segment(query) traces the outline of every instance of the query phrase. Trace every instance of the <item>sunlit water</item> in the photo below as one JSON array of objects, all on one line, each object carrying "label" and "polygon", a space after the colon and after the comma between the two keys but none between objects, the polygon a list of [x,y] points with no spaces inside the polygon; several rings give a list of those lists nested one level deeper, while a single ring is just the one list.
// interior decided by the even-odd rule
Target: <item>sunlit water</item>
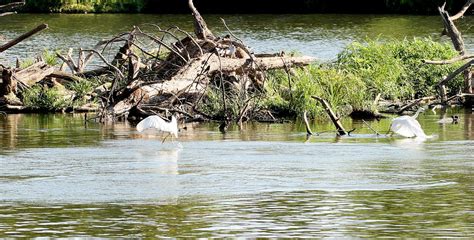
[{"label": "sunlit water", "polygon": [[[427,112],[419,117],[420,123],[431,138],[425,141],[375,135],[363,123],[346,119],[343,124],[348,128],[357,128],[352,136],[337,138],[332,131],[306,139],[304,126],[300,123],[276,124],[246,124],[241,131],[235,125],[228,134],[222,135],[215,124],[191,125],[180,133],[179,141],[161,143],[161,136],[151,132],[141,134],[127,123],[104,126],[90,122],[84,125],[83,115],[9,115],[0,120],[0,237],[212,237],[240,236],[245,237],[334,237],[369,238],[389,236],[396,237],[474,237],[474,115],[470,112],[449,110],[445,117],[455,114],[462,116],[459,124],[437,124],[442,115]],[[391,120],[385,119],[379,122],[370,122],[373,128],[385,133]],[[332,130],[332,125],[324,122],[313,122],[312,129],[318,132]]]},{"label": "sunlit water", "polygon": [[[415,237],[474,237],[474,116],[469,112],[458,112],[462,121],[456,125],[435,123],[443,116],[427,112],[418,119],[430,138],[425,141],[377,136],[361,122],[347,120],[343,123],[348,129],[358,128],[351,137],[336,138],[335,133],[329,132],[306,139],[304,126],[300,124],[246,124],[242,130],[235,127],[223,136],[213,124],[188,126],[188,130],[180,132],[180,141],[161,143],[161,137],[151,133],[140,134],[127,124],[103,126],[90,122],[85,126],[82,115],[10,115],[0,121],[0,237],[224,237],[231,236],[254,237],[330,237],[334,238]],[[218,17],[224,17],[232,30],[257,52],[297,51],[323,59],[333,59],[341,49],[352,41],[378,37],[382,40],[392,38],[431,37],[435,40],[447,41],[439,36],[442,24],[438,16],[340,15],[224,15],[205,16],[211,29],[220,35],[227,33]],[[44,22],[49,24],[50,28],[0,55],[0,63],[13,63],[16,57],[25,58],[47,49],[90,48],[99,40],[130,30],[133,24],[152,31],[145,23],[156,23],[163,27],[176,25],[191,32],[192,19],[185,15],[36,15],[10,15],[0,18],[0,44]],[[469,48],[473,49],[471,24],[474,19],[468,16],[459,24]],[[369,123],[383,134],[388,128],[390,119]],[[321,132],[333,129],[329,123],[314,122],[313,131]],[[444,117],[454,113],[450,110]]]},{"label": "sunlit water", "polygon": [[[442,21],[439,16],[362,15],[336,15],[332,14],[292,15],[204,15],[209,26],[217,35],[222,36],[228,33],[219,18],[223,17],[234,34],[244,40],[246,44],[252,47],[255,52],[264,52],[271,53],[283,51],[288,52],[295,51],[325,60],[334,59],[339,52],[348,44],[356,40],[363,40],[367,38],[383,40],[390,39],[400,39],[418,37],[430,37],[437,41],[450,41],[445,37],[441,37]],[[171,26],[177,26],[191,33],[193,24],[191,15],[149,15],[105,14],[101,15],[91,14],[82,15],[46,14],[20,14],[7,16],[0,19],[0,44],[31,29],[41,23],[49,23],[49,29],[5,52],[0,55],[0,62],[7,62],[14,63],[17,56],[21,59],[31,57],[45,49],[67,52],[67,48],[91,48],[100,40],[110,38],[120,33],[129,32],[133,26],[138,26],[149,32],[156,31],[148,24],[156,24],[166,29]],[[473,17],[465,17],[457,23],[464,37],[468,48],[473,50],[474,44]]]}]

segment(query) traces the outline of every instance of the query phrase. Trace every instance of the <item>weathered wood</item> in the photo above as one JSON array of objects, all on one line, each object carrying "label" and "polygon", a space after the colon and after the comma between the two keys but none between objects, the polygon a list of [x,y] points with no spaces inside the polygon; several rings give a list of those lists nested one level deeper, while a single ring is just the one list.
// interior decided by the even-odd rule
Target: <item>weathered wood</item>
[{"label": "weathered wood", "polygon": [[450,74],[438,83],[438,86],[444,85],[449,81],[450,81],[455,78],[455,77],[463,72],[467,69],[471,67],[474,63],[474,59],[473,59],[463,65]]},{"label": "weathered wood", "polygon": [[16,12],[3,12],[5,13],[0,13],[0,17],[8,16],[9,15],[16,14]]},{"label": "weathered wood", "polygon": [[57,70],[54,70],[52,73],[47,76],[48,77],[56,78],[62,80],[62,81],[71,82],[75,82],[84,81],[86,80],[82,78],[72,74]]},{"label": "weathered wood", "polygon": [[0,47],[0,53],[5,51],[10,48],[21,42],[35,34],[43,30],[48,28],[48,25],[46,24],[42,24],[40,25],[39,25],[35,28],[11,41],[1,46]]},{"label": "weathered wood", "polygon": [[446,104],[448,101],[447,90],[445,85],[440,85],[439,87],[439,91],[442,104]]},{"label": "weathered wood", "polygon": [[325,110],[329,116],[335,127],[336,127],[337,133],[340,136],[347,135],[348,133],[344,128],[340,120],[335,114],[329,104],[326,100],[320,97],[316,96],[310,96],[314,99],[318,100],[323,106]]},{"label": "weathered wood", "polygon": [[437,65],[443,65],[450,64],[465,60],[474,58],[474,55],[470,54],[465,54],[467,55],[462,55],[455,57],[451,59],[445,60],[422,60],[423,63]]},{"label": "weathered wood", "polygon": [[44,62],[40,61],[24,69],[14,73],[14,77],[19,81],[29,86],[31,86],[38,82],[42,80],[47,76],[53,74],[55,70],[54,67],[50,66]]},{"label": "weathered wood", "polygon": [[0,89],[0,96],[8,95],[12,93],[15,93],[17,89],[17,82],[13,76],[13,72],[11,69],[5,68],[2,71],[2,83]]},{"label": "weathered wood", "polygon": [[[201,93],[205,88],[209,79],[206,77],[218,71],[227,72],[233,72],[240,69],[247,68],[251,68],[252,62],[250,59],[237,59],[221,58],[213,53],[207,53],[196,59],[194,59],[186,65],[174,76],[171,79],[147,85],[145,83],[138,81],[133,82],[131,85],[140,87],[130,87],[132,94],[117,103],[108,110],[116,114],[121,114],[128,111],[139,102],[147,102],[159,96],[163,93],[167,93],[176,94],[182,92],[186,92],[191,94],[196,93]],[[267,70],[271,69],[282,68],[286,65],[288,67],[303,66],[312,63],[315,59],[311,57],[271,57],[267,58],[258,58],[253,64],[258,65],[260,69]]]},{"label": "weathered wood", "polygon": [[198,11],[195,7],[193,3],[193,0],[188,0],[188,3],[189,7],[193,13],[194,19],[194,29],[195,33],[199,40],[200,39],[215,39],[215,37],[213,33],[208,28],[206,23]]},{"label": "weathered wood", "polygon": [[25,1],[20,1],[22,2],[14,2],[3,5],[0,5],[0,12],[5,12],[14,11],[16,9],[25,5]]},{"label": "weathered wood", "polygon": [[246,68],[251,69],[253,65],[259,66],[259,70],[267,70],[281,68],[286,66],[291,67],[302,66],[307,65],[315,61],[315,59],[311,57],[280,57],[258,58],[253,62],[249,59],[237,59],[221,58],[215,54],[211,53],[207,53],[199,58],[193,60],[187,65],[180,69],[180,71],[168,81],[151,85],[148,87],[151,89],[155,89],[155,91],[170,92],[175,93],[189,87],[191,92],[196,91],[200,92],[199,82],[195,81],[198,76],[203,75],[211,75],[217,71],[228,72],[232,72]]},{"label": "weathered wood", "polygon": [[427,96],[422,98],[416,99],[409,103],[399,109],[398,114],[401,114],[406,110],[418,104],[423,101],[435,100],[437,98],[434,96]]},{"label": "weathered wood", "polygon": [[448,12],[444,9],[444,6],[438,8],[440,14],[443,20],[444,25],[448,35],[451,39],[455,49],[459,52],[460,55],[465,55],[466,51],[463,39],[461,34],[451,19]]},{"label": "weathered wood", "polygon": [[450,17],[450,20],[454,21],[458,19],[463,17],[465,13],[470,7],[474,2],[474,0],[468,0],[466,3],[458,13],[453,16]]},{"label": "weathered wood", "polygon": [[303,118],[305,125],[307,135],[313,135],[313,133],[310,127],[310,126],[307,116],[307,111],[304,111],[303,116]]}]

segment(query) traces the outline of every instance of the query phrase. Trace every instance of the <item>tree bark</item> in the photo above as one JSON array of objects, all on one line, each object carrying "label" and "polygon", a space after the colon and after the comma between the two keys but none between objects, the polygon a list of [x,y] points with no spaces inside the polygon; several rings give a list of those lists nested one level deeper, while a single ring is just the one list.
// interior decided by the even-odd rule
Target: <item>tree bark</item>
[{"label": "tree bark", "polygon": [[3,96],[8,95],[12,93],[15,93],[17,89],[17,82],[13,76],[13,71],[10,69],[6,68],[2,70],[2,82],[0,90],[0,96]]},{"label": "tree bark", "polygon": [[314,99],[318,100],[323,106],[325,110],[329,116],[331,120],[335,126],[337,131],[337,134],[340,136],[347,135],[348,133],[344,128],[340,120],[335,114],[329,104],[326,100],[317,96],[310,96]]},{"label": "tree bark", "polygon": [[7,43],[1,46],[0,47],[0,53],[5,51],[10,48],[21,42],[35,34],[43,30],[48,28],[48,25],[46,24],[42,24],[38,26],[30,31]]}]

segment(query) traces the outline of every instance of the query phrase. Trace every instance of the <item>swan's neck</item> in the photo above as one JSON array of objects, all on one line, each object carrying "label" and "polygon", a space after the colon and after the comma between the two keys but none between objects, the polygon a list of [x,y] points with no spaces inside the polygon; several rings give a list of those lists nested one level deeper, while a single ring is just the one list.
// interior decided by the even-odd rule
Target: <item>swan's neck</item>
[{"label": "swan's neck", "polygon": [[412,117],[415,119],[419,116],[420,112],[424,111],[423,110],[423,108],[419,108],[417,111]]}]

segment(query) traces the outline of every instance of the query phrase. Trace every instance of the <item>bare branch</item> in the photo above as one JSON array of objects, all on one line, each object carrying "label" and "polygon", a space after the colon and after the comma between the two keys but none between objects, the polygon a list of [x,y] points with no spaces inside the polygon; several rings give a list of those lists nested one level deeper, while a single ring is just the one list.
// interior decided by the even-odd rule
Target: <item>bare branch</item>
[{"label": "bare branch", "polygon": [[200,39],[215,39],[215,37],[213,33],[209,30],[206,23],[198,11],[195,7],[193,3],[193,0],[188,0],[188,4],[190,9],[192,10],[194,18],[194,24],[195,30],[194,28],[195,33],[199,40]]},{"label": "bare branch", "polygon": [[438,83],[438,86],[444,85],[449,81],[453,79],[462,72],[470,67],[474,64],[474,59],[472,60],[471,60],[456,70],[443,79],[443,80]]},{"label": "bare branch", "polygon": [[450,17],[450,20],[454,21],[458,19],[463,17],[465,13],[470,7],[474,2],[474,0],[468,0],[461,10],[455,15]]},{"label": "bare branch", "polygon": [[423,63],[437,65],[442,65],[451,64],[456,62],[465,60],[474,58],[474,55],[470,54],[466,55],[462,55],[448,60],[422,60]]},{"label": "bare branch", "polygon": [[1,46],[0,47],[0,53],[5,51],[10,48],[21,42],[35,34],[43,30],[48,28],[48,25],[46,24],[42,24],[40,25],[39,25],[35,28],[11,41]]},{"label": "bare branch", "polygon": [[16,9],[25,5],[26,4],[25,1],[20,1],[22,2],[17,2],[9,3],[4,5],[0,5],[0,11],[4,12],[11,11],[15,10]]}]

